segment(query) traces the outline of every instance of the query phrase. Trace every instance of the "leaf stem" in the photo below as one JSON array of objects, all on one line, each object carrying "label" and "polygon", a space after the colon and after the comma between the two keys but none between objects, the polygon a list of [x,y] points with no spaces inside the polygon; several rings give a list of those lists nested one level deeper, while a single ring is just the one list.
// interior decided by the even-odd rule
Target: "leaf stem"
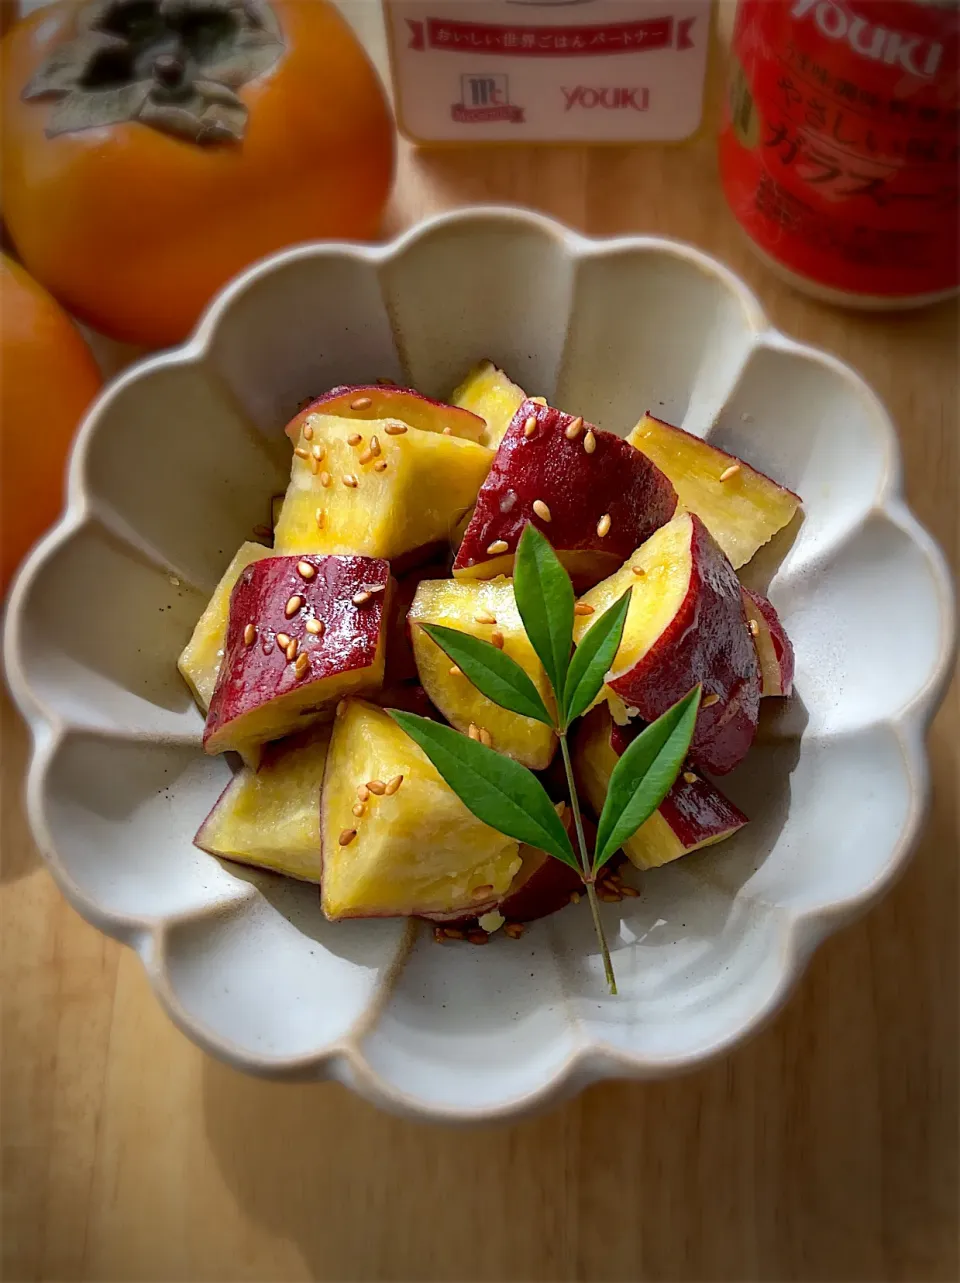
[{"label": "leaf stem", "polygon": [[571,804],[573,812],[583,878],[603,961],[605,973],[611,995],[616,995],[618,991],[610,954],[600,915],[599,904],[596,893],[595,879],[587,849],[579,802],[568,745],[566,731],[558,731],[561,751]]}]

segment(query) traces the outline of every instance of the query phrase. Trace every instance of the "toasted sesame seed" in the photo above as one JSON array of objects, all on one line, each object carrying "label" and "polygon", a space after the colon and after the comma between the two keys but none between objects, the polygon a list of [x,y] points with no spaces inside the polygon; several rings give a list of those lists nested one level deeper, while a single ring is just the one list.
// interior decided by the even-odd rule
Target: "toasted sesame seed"
[{"label": "toasted sesame seed", "polygon": [[533,502],[533,512],[543,521],[549,523],[552,519],[551,513],[549,507],[544,501],[538,499]]},{"label": "toasted sesame seed", "polygon": [[447,436],[452,436],[453,434],[452,430],[448,425],[442,429],[442,435]]},{"label": "toasted sesame seed", "polygon": [[693,784],[697,782],[698,778],[696,774],[690,771],[684,771],[682,779],[689,784]]},{"label": "toasted sesame seed", "polygon": [[361,465],[364,465],[371,462],[374,456],[370,449],[366,448],[359,456],[358,461]]},{"label": "toasted sesame seed", "polygon": [[368,396],[360,396],[350,403],[350,409],[357,411],[369,408],[372,404],[372,399]]},{"label": "toasted sesame seed", "polygon": [[494,630],[491,634],[489,639],[492,644],[499,649],[503,649],[505,642],[504,634],[499,630]]},{"label": "toasted sesame seed", "polygon": [[295,663],[295,675],[298,679],[302,679],[306,675],[310,668],[310,660],[309,655],[305,652],[301,652],[297,657]]},{"label": "toasted sesame seed", "polygon": [[247,623],[244,630],[243,637],[244,644],[249,647],[254,643],[257,634],[255,625],[252,623]]},{"label": "toasted sesame seed", "polygon": [[322,461],[325,455],[325,448],[320,444],[316,443],[311,446],[311,456],[318,462]]},{"label": "toasted sesame seed", "polygon": [[555,804],[554,808],[558,817],[562,818],[566,809],[566,802],[561,800]]},{"label": "toasted sesame seed", "polygon": [[572,420],[565,430],[565,437],[569,440],[573,440],[579,435],[583,428],[583,418],[579,416]]},{"label": "toasted sesame seed", "polygon": [[590,616],[595,613],[595,608],[587,602],[577,602],[574,607],[574,615],[580,617],[585,617]]},{"label": "toasted sesame seed", "polygon": [[296,638],[292,638],[285,649],[285,655],[288,662],[294,662],[297,658],[299,647],[299,643]]},{"label": "toasted sesame seed", "polygon": [[296,457],[306,460],[310,457],[308,450],[299,446],[295,448],[294,453]]},{"label": "toasted sesame seed", "polygon": [[398,791],[403,782],[404,776],[401,774],[394,777],[385,784],[385,795],[392,796]]},{"label": "toasted sesame seed", "polygon": [[325,519],[322,509],[318,508],[315,511],[315,522],[318,529],[323,529]]},{"label": "toasted sesame seed", "polygon": [[477,623],[487,625],[494,625],[497,621],[495,616],[490,612],[484,609],[482,609],[475,614],[474,618]]},{"label": "toasted sesame seed", "polygon": [[637,565],[633,565],[631,568],[633,574],[639,577],[643,577],[646,573],[645,569],[641,566]]},{"label": "toasted sesame seed", "polygon": [[407,432],[407,425],[400,423],[391,422],[386,425],[384,429],[385,433],[389,435],[401,435]]},{"label": "toasted sesame seed", "polygon": [[332,475],[327,471],[322,471],[319,475],[319,480],[322,487],[329,487],[332,483]]},{"label": "toasted sesame seed", "polygon": [[507,923],[503,929],[505,935],[510,938],[516,940],[520,938],[524,932],[526,926],[522,923]]},{"label": "toasted sesame seed", "polygon": [[299,575],[304,579],[308,581],[313,579],[316,575],[316,568],[312,563],[305,560],[298,561],[296,569]]},{"label": "toasted sesame seed", "polygon": [[352,474],[344,474],[342,478],[343,484],[349,488],[356,488],[358,485],[358,479],[356,475]]},{"label": "toasted sesame seed", "polygon": [[357,787],[356,793],[357,797],[360,802],[365,802],[369,800],[370,795],[370,791],[364,783]]},{"label": "toasted sesame seed", "polygon": [[384,472],[388,466],[387,461],[383,459],[379,459],[374,465],[374,470],[379,473]]},{"label": "toasted sesame seed", "polygon": [[462,675],[462,671],[458,665],[452,665],[448,670],[449,675],[457,677]]},{"label": "toasted sesame seed", "polygon": [[357,829],[344,829],[339,835],[338,842],[340,846],[347,846],[354,840],[357,835]]},{"label": "toasted sesame seed", "polygon": [[758,622],[754,619],[749,620],[749,630],[752,636],[757,637],[760,631]]},{"label": "toasted sesame seed", "polygon": [[372,435],[369,445],[369,450],[373,456],[379,456],[381,452],[381,447],[377,435]]},{"label": "toasted sesame seed", "polygon": [[348,701],[345,699],[341,699],[336,706],[335,716],[340,717],[344,715],[348,708]]},{"label": "toasted sesame seed", "polygon": [[382,780],[374,779],[367,782],[366,786],[370,793],[376,796],[383,796],[386,790],[386,786]]},{"label": "toasted sesame seed", "polygon": [[347,441],[350,446],[355,447],[363,442],[363,435],[356,433],[352,433],[347,437]]},{"label": "toasted sesame seed", "polygon": [[596,446],[596,438],[592,430],[588,429],[584,437],[583,446],[584,449],[587,454],[591,454],[595,452]]},{"label": "toasted sesame seed", "polygon": [[172,586],[176,588],[180,586],[181,580],[176,576],[172,574],[169,578],[169,581]]},{"label": "toasted sesame seed", "polygon": [[314,433],[312,425],[307,421],[302,428],[302,435],[305,440],[309,441],[313,439]]},{"label": "toasted sesame seed", "polygon": [[571,904],[577,904],[580,902],[581,896],[579,892],[573,891],[568,899]]},{"label": "toasted sesame seed", "polygon": [[716,693],[712,692],[703,697],[702,703],[702,707],[710,707],[719,702],[720,696]]},{"label": "toasted sesame seed", "polygon": [[467,940],[474,945],[484,945],[488,943],[489,937],[487,933],[481,930],[470,930],[467,935]]},{"label": "toasted sesame seed", "polygon": [[465,932],[461,929],[456,927],[445,927],[443,930],[443,934],[447,939],[454,940],[464,940],[465,936]]},{"label": "toasted sesame seed", "polygon": [[273,531],[270,526],[263,524],[258,524],[253,527],[252,532],[257,538],[268,539],[272,537]]},{"label": "toasted sesame seed", "polygon": [[354,594],[352,598],[352,603],[357,606],[365,604],[371,599],[372,595],[370,591],[362,590]]},{"label": "toasted sesame seed", "polygon": [[546,407],[548,403],[545,397],[539,396],[535,396],[528,399],[532,402],[532,403]]},{"label": "toasted sesame seed", "polygon": [[355,817],[360,818],[364,816],[366,812],[366,807],[364,803],[358,801],[352,808],[352,813]]},{"label": "toasted sesame seed", "polygon": [[617,893],[601,892],[598,898],[605,903],[619,903],[621,900],[621,896]]},{"label": "toasted sesame seed", "polygon": [[477,899],[489,895],[494,889],[493,884],[483,884],[473,888],[471,894],[472,898]]},{"label": "toasted sesame seed", "polygon": [[480,733],[479,730],[475,724],[471,722],[468,728],[468,737],[472,740],[479,741],[480,737]]},{"label": "toasted sesame seed", "polygon": [[611,518],[609,514],[604,514],[600,519],[597,525],[597,533],[599,537],[604,537],[608,534],[611,527]]},{"label": "toasted sesame seed", "polygon": [[622,895],[631,898],[639,897],[640,893],[636,888],[624,884],[621,889]]},{"label": "toasted sesame seed", "polygon": [[536,430],[537,422],[535,415],[530,415],[525,419],[523,431],[524,431],[524,436],[528,438],[532,436]]},{"label": "toasted sesame seed", "polygon": [[737,475],[741,470],[740,464],[732,464],[725,469],[721,474],[719,478],[720,482],[725,482]]},{"label": "toasted sesame seed", "polygon": [[307,632],[318,637],[322,636],[325,630],[325,626],[322,620],[315,618],[308,618],[305,625]]},{"label": "toasted sesame seed", "polygon": [[493,747],[493,741],[491,733],[485,728],[479,728],[478,735],[480,743],[489,748]]},{"label": "toasted sesame seed", "polygon": [[446,940],[444,929],[438,925],[433,928],[433,936],[436,943],[441,944]]},{"label": "toasted sesame seed", "polygon": [[487,555],[495,555],[503,553],[507,551],[509,546],[505,540],[500,539],[492,542],[486,549]]},{"label": "toasted sesame seed", "polygon": [[318,475],[320,465],[318,460],[311,455],[309,462],[310,468],[313,475]]},{"label": "toasted sesame seed", "polygon": [[285,650],[290,643],[291,639],[288,634],[281,632],[276,634],[276,640],[277,644],[281,649]]},{"label": "toasted sesame seed", "polygon": [[298,594],[293,594],[287,601],[285,607],[285,617],[288,619],[292,618],[303,606],[303,597]]}]

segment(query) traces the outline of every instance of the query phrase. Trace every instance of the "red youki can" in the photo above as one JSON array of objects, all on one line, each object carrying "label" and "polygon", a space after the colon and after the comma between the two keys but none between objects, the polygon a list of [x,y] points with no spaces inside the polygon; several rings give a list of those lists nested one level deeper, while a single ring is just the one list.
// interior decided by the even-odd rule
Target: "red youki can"
[{"label": "red youki can", "polygon": [[960,94],[960,3],[956,0],[740,0],[733,39],[731,72],[719,144],[720,173],[731,210],[763,256],[792,283],[828,301],[863,307],[917,306],[956,293],[960,279],[960,211],[958,205]]}]

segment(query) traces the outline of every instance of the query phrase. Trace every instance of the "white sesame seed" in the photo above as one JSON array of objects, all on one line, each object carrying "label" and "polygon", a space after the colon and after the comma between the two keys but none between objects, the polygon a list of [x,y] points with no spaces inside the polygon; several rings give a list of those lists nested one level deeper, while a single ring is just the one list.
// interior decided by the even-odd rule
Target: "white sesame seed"
[{"label": "white sesame seed", "polygon": [[312,457],[318,462],[322,461],[325,455],[325,450],[323,446],[317,443],[315,443],[311,448]]},{"label": "white sesame seed", "polygon": [[310,660],[307,653],[302,652],[296,657],[295,668],[295,674],[298,679],[302,679],[306,674],[310,667]]},{"label": "white sesame seed", "polygon": [[488,611],[483,608],[474,615],[475,621],[480,624],[487,624],[491,625],[496,624],[496,617]]},{"label": "white sesame seed", "polygon": [[479,742],[488,748],[492,748],[493,742],[491,733],[485,728],[479,728],[478,734]]},{"label": "white sesame seed", "polygon": [[457,677],[462,675],[462,671],[459,666],[453,665],[448,670],[449,675]]},{"label": "white sesame seed", "polygon": [[394,795],[399,789],[403,782],[404,777],[402,774],[394,777],[386,783],[385,790],[385,795],[390,796]]},{"label": "white sesame seed", "polygon": [[305,440],[309,441],[313,439],[314,433],[312,425],[307,421],[303,426],[302,431],[302,435]]},{"label": "white sesame seed", "polygon": [[372,404],[372,399],[368,396],[360,396],[350,403],[350,409],[357,411],[369,408]]},{"label": "white sesame seed", "polygon": [[290,645],[291,639],[289,635],[283,632],[276,633],[276,643],[283,651]]},{"label": "white sesame seed", "polygon": [[449,437],[453,435],[452,430],[448,425],[442,429],[442,435]]},{"label": "white sesame seed", "polygon": [[338,842],[340,846],[347,846],[354,840],[357,835],[357,831],[354,829],[345,829],[339,834]]},{"label": "white sesame seed", "polygon": [[611,527],[611,518],[609,514],[604,514],[599,521],[597,525],[597,535],[604,538],[609,532]]},{"label": "white sesame seed", "polygon": [[539,396],[535,396],[530,398],[529,398],[532,403],[546,407],[548,403],[545,397]]},{"label": "white sesame seed", "polygon": [[354,594],[352,598],[352,604],[359,606],[365,604],[370,601],[372,595],[370,591],[362,590]]},{"label": "white sesame seed", "polygon": [[492,644],[499,649],[503,649],[505,642],[505,640],[503,632],[499,630],[494,630],[491,634],[489,639]]},{"label": "white sesame seed", "polygon": [[364,803],[358,802],[352,807],[352,813],[355,817],[360,818],[366,813],[366,807]]},{"label": "white sesame seed", "polygon": [[401,435],[406,433],[408,429],[406,425],[401,423],[388,423],[383,430],[389,435]]},{"label": "white sesame seed", "polygon": [[565,437],[569,440],[573,440],[579,435],[583,428],[583,419],[579,416],[572,420],[565,430]]},{"label": "white sesame seed", "polygon": [[585,617],[590,616],[595,613],[595,608],[587,602],[577,602],[574,608],[574,615],[580,617]]},{"label": "white sesame seed", "polygon": [[362,466],[372,461],[373,457],[374,457],[372,452],[368,447],[359,456],[358,461]]},{"label": "white sesame seed", "polygon": [[303,604],[303,597],[298,594],[293,594],[287,601],[285,607],[285,617],[289,619],[293,617],[301,608]]},{"label": "white sesame seed", "polygon": [[332,483],[332,477],[330,473],[326,471],[322,471],[319,475],[320,484],[325,488],[329,487]]},{"label": "white sesame seed", "polygon": [[245,627],[243,636],[244,644],[248,647],[252,645],[256,639],[256,626],[252,623],[248,623]]},{"label": "white sesame seed", "polygon": [[754,619],[749,620],[749,629],[751,634],[755,637],[759,635],[760,628],[758,622]]},{"label": "white sesame seed", "polygon": [[641,566],[637,565],[633,565],[631,568],[633,574],[639,577],[643,577],[646,573],[645,569]]},{"label": "white sesame seed", "polygon": [[362,443],[363,439],[362,435],[358,433],[354,433],[347,436],[347,441],[350,446],[355,447]]},{"label": "white sesame seed", "polygon": [[487,547],[486,551],[488,555],[495,555],[503,553],[507,551],[509,546],[505,540],[500,539],[493,542]]},{"label": "white sesame seed", "polygon": [[593,454],[596,448],[596,438],[592,430],[588,430],[584,436],[583,447],[587,454]]},{"label": "white sesame seed", "polygon": [[302,559],[297,565],[297,572],[305,580],[312,580],[316,574],[316,567],[311,563]]},{"label": "white sesame seed", "polygon": [[696,774],[689,771],[683,772],[683,781],[689,784],[693,784],[697,782],[698,778]]},{"label": "white sesame seed", "polygon": [[360,802],[365,802],[369,800],[370,792],[365,784],[361,784],[356,791],[357,797]]},{"label": "white sesame seed", "polygon": [[292,638],[285,649],[285,655],[288,662],[292,662],[296,660],[298,654],[299,646],[298,640],[296,638]]},{"label": "white sesame seed", "polygon": [[549,523],[552,519],[550,510],[548,506],[544,501],[538,499],[533,502],[532,508],[535,514],[544,522]]},{"label": "white sesame seed", "polygon": [[714,705],[719,702],[720,696],[716,693],[710,692],[702,699],[702,707],[706,708]]},{"label": "white sesame seed", "polygon": [[471,740],[478,741],[480,737],[479,730],[475,724],[471,722],[468,728],[468,736]]},{"label": "white sesame seed", "polygon": [[372,435],[369,446],[370,451],[373,456],[379,456],[381,452],[381,447],[377,435]]},{"label": "white sesame seed", "polygon": [[379,796],[383,796],[386,790],[386,785],[380,779],[374,779],[369,781],[368,781],[366,786],[370,793]]},{"label": "white sesame seed", "polygon": [[336,706],[335,715],[338,717],[342,717],[346,712],[348,708],[348,701],[345,699],[341,699]]},{"label": "white sesame seed", "polygon": [[353,474],[343,474],[342,481],[345,486],[349,488],[356,488],[358,485],[358,478]]},{"label": "white sesame seed", "polygon": [[524,422],[524,434],[527,438],[531,437],[536,430],[537,422],[535,415],[529,415]]},{"label": "white sesame seed", "polygon": [[309,451],[303,447],[297,446],[294,451],[295,456],[305,460],[309,458]]},{"label": "white sesame seed", "polygon": [[727,467],[721,474],[719,479],[721,482],[725,482],[736,476],[741,470],[740,464],[735,463]]},{"label": "white sesame seed", "polygon": [[309,460],[311,471],[313,475],[317,475],[319,471],[319,461],[315,457],[311,456]]},{"label": "white sesame seed", "polygon": [[380,459],[374,465],[374,470],[379,473],[384,472],[387,468],[388,465],[386,460]]},{"label": "white sesame seed", "polygon": [[477,899],[482,898],[490,894],[493,890],[493,884],[483,884],[473,888],[471,894],[473,899]]},{"label": "white sesame seed", "polygon": [[323,635],[325,628],[323,621],[315,618],[311,618],[306,621],[306,631],[311,634],[319,637]]}]

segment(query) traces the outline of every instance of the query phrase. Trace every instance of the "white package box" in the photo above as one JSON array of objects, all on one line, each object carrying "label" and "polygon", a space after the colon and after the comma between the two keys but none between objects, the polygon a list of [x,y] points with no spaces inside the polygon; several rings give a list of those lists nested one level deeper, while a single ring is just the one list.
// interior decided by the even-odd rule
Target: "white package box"
[{"label": "white package box", "polygon": [[383,0],[398,122],[401,131],[415,142],[679,142],[695,134],[701,122],[711,22],[711,0]]}]

